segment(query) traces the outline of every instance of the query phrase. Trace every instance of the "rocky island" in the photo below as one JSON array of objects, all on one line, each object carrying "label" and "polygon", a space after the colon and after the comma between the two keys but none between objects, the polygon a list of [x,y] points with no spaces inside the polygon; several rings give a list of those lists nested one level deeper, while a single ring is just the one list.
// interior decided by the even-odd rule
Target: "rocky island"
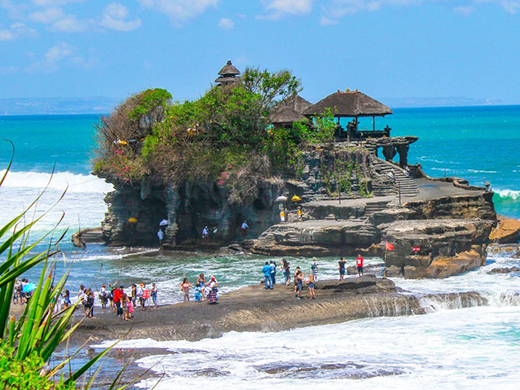
[{"label": "rocky island", "polygon": [[[492,199],[493,193],[486,188],[471,186],[463,179],[453,177],[434,179],[425,174],[420,165],[408,164],[408,150],[418,137],[392,137],[390,128],[376,129],[376,118],[392,114],[391,109],[357,90],[337,91],[314,105],[299,96],[300,82],[287,71],[273,73],[249,68],[242,74],[229,62],[221,70],[214,86],[195,102],[172,103],[170,93],[160,89],[147,90],[128,99],[98,125],[98,147],[94,173],[114,184],[116,190],[105,197],[110,208],[102,225],[102,238],[109,245],[157,245],[158,228],[164,231],[164,249],[216,247],[235,244],[256,254],[318,256],[368,254],[384,258],[387,275],[402,275],[407,278],[442,278],[466,272],[484,264],[490,233],[497,221]],[[210,233],[206,239],[200,235],[206,226]],[[360,126],[368,118],[372,128]],[[248,229],[240,228],[245,221]]]}]

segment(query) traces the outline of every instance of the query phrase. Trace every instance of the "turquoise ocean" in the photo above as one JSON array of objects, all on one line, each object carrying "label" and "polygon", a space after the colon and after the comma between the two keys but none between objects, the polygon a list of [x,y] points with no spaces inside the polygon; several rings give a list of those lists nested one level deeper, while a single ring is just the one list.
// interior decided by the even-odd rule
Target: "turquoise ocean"
[{"label": "turquoise ocean", "polygon": [[[168,354],[140,359],[137,364],[165,376],[157,388],[168,389],[183,386],[203,386],[243,388],[259,388],[268,386],[329,388],[333,386],[356,388],[416,388],[437,389],[486,388],[517,389],[520,378],[520,274],[487,274],[493,267],[520,266],[520,260],[507,255],[489,256],[486,266],[476,271],[443,280],[425,281],[394,279],[397,285],[419,296],[432,292],[478,291],[490,301],[486,307],[460,308],[457,304],[423,299],[428,315],[398,318],[382,317],[275,333],[230,333],[221,338],[196,342],[156,342],[145,340],[124,342],[122,348],[164,347]],[[95,142],[94,125],[100,117],[91,115],[70,116],[36,116],[0,117],[0,139],[10,139],[15,145],[14,163],[6,181],[0,189],[0,224],[5,223],[30,204],[43,189],[48,188],[36,206],[37,214],[52,209],[32,234],[36,237],[51,228],[64,215],[59,231],[98,226],[107,210],[102,198],[114,187],[90,174]],[[520,143],[520,106],[395,109],[393,116],[377,119],[377,127],[391,126],[393,135],[415,135],[420,139],[410,147],[409,163],[420,162],[430,177],[455,176],[467,179],[476,186],[489,181],[495,193],[494,197],[497,213],[520,219],[520,159],[517,154]],[[125,248],[107,248],[101,245],[89,245],[86,251],[77,251],[70,243],[70,232],[60,247],[58,270],[71,269],[68,287],[74,296],[80,284],[91,285],[98,290],[103,283],[117,282],[126,286],[140,281],[158,283],[160,303],[178,302],[181,298],[178,286],[183,276],[193,278],[200,272],[217,275],[223,292],[259,282],[262,257],[241,254],[217,258],[204,253],[177,253],[157,256],[154,248],[136,248],[132,254]],[[336,277],[336,259],[319,259],[321,277]],[[11,144],[0,140],[0,172],[6,168],[11,156]],[[291,258],[292,266],[310,267],[310,259]],[[141,388],[152,388],[152,380],[139,383]],[[371,129],[371,120],[360,125]],[[55,204],[66,189],[64,199]],[[381,259],[368,259],[369,264]]]}]

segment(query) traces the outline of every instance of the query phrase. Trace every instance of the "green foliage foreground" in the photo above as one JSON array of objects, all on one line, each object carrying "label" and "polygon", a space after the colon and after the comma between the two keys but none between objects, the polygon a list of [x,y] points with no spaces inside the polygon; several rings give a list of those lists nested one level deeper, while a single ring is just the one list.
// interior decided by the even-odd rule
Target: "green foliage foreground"
[{"label": "green foliage foreground", "polygon": [[[105,355],[110,349],[104,350],[85,364],[75,372],[68,372],[66,376],[64,370],[75,354],[52,368],[48,366],[51,357],[58,347],[68,340],[80,323],[70,325],[76,304],[55,314],[54,309],[64,287],[68,274],[56,279],[53,257],[59,252],[57,246],[65,234],[53,240],[54,229],[35,241],[29,241],[29,232],[46,214],[40,216],[28,223],[23,220],[29,217],[43,192],[26,210],[5,225],[0,227],[0,256],[3,260],[0,264],[0,389],[73,389],[76,381]],[[10,312],[15,282],[21,275],[39,265],[43,267],[36,287],[20,318],[16,319]],[[38,245],[48,244],[47,249],[42,252],[36,253]],[[12,163],[0,179],[1,187]],[[92,384],[94,376],[83,386],[88,389]]]}]

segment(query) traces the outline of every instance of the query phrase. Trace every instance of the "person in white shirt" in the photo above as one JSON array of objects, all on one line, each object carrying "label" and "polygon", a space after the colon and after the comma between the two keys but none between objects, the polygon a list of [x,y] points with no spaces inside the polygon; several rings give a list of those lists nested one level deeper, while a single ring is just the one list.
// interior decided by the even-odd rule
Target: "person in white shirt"
[{"label": "person in white shirt", "polygon": [[209,227],[205,226],[202,232],[202,237],[203,239],[207,239],[209,237],[209,233],[208,228]]},{"label": "person in white shirt", "polygon": [[244,236],[247,234],[247,229],[249,229],[249,224],[248,226],[247,221],[244,221],[241,226],[241,229]]}]

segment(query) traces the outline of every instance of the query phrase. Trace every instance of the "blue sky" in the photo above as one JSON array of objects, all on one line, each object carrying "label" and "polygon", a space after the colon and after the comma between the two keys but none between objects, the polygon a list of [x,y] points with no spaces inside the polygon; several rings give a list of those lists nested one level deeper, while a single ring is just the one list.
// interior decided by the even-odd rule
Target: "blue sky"
[{"label": "blue sky", "polygon": [[460,96],[481,99],[499,99],[508,104],[520,104],[520,0],[118,0],[0,0],[0,98],[105,96],[121,98],[148,87],[164,87],[178,100],[195,98],[205,91],[229,58],[240,69],[253,65],[272,70],[290,69],[304,84],[303,96],[314,102],[338,89],[357,88],[376,98],[435,97]]}]

